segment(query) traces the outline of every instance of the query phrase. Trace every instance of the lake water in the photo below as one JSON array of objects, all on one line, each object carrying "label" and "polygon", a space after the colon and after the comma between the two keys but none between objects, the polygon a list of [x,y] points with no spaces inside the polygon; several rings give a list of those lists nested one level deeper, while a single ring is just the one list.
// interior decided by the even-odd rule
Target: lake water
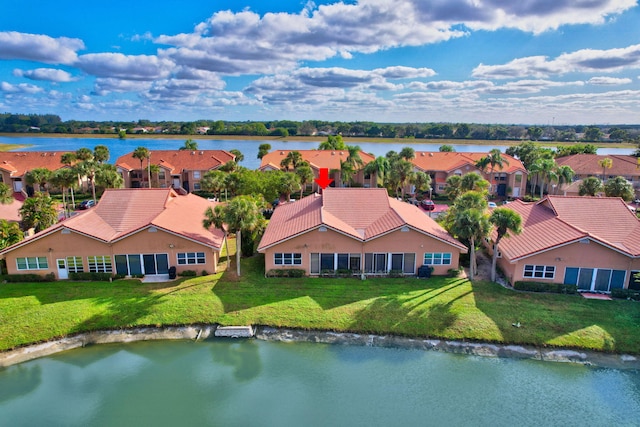
[{"label": "lake water", "polygon": [[[111,156],[110,162],[113,163],[120,156],[132,151],[139,146],[144,146],[153,150],[177,149],[185,144],[186,139],[128,139],[108,138],[104,139],[90,138],[0,137],[0,143],[30,145],[20,150],[38,151],[57,150],[66,150],[73,151],[82,147],[92,148],[101,144],[109,147]],[[225,150],[238,149],[244,154],[244,160],[241,164],[250,169],[257,169],[260,165],[260,161],[257,157],[259,144],[268,143],[272,146],[272,150],[279,149],[289,150],[316,149],[320,142],[300,141],[285,141],[271,140],[267,141],[253,140],[223,140],[201,139],[191,138],[198,143],[199,149],[220,149]],[[438,151],[442,143],[426,140],[422,142],[415,140],[408,140],[396,143],[361,142],[357,144],[366,152],[379,156],[384,155],[390,150],[399,151],[403,148],[408,146],[417,151]],[[493,148],[500,148],[503,152],[509,147],[505,146],[470,145],[460,144],[453,146],[457,152],[487,152]],[[635,150],[631,148],[599,148],[597,154],[630,154]]]},{"label": "lake water", "polygon": [[571,364],[477,357],[416,350],[302,343],[280,343],[255,340],[229,341],[219,339],[208,341],[166,341],[94,346],[62,353],[0,370],[0,426],[376,426],[551,426],[636,426],[640,424],[640,372],[588,367]]}]

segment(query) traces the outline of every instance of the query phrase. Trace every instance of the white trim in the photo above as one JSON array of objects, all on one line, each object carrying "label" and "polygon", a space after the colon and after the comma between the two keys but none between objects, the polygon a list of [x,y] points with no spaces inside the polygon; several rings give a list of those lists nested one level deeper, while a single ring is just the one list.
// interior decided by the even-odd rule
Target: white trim
[{"label": "white trim", "polygon": [[540,250],[533,253],[510,259],[509,262],[512,264],[518,261],[547,252],[553,250],[576,243],[580,243],[580,241],[586,239],[593,242],[605,247],[630,258],[635,259],[640,258],[640,255],[632,255],[629,253],[624,252],[616,248],[597,240],[590,236],[583,236],[571,241],[567,242]]}]

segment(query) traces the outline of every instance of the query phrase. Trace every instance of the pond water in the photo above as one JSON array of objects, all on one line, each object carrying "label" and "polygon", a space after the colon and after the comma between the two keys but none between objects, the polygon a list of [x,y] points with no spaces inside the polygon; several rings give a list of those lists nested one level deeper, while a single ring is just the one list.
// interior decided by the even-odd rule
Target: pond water
[{"label": "pond water", "polygon": [[[130,152],[140,145],[153,150],[179,149],[187,138],[183,139],[162,139],[158,138],[121,140],[117,138],[70,138],[28,137],[0,137],[0,143],[26,145],[30,146],[20,149],[29,151],[66,150],[72,151],[82,147],[92,148],[101,144],[109,147],[111,156],[110,160],[111,164],[120,156]],[[241,164],[250,169],[257,169],[260,165],[260,161],[257,157],[259,144],[269,143],[273,149],[295,150],[310,149],[316,149],[320,142],[300,141],[285,141],[271,140],[267,141],[253,140],[223,140],[201,139],[191,138],[198,143],[199,149],[220,149],[225,150],[238,149],[244,154],[244,160]],[[357,144],[366,152],[379,156],[384,155],[390,150],[399,151],[403,148],[408,146],[417,151],[438,151],[442,144],[431,140],[424,142],[413,140],[409,140],[396,143],[362,142]],[[508,146],[469,145],[460,144],[452,146],[458,152],[487,152],[493,148],[499,148],[504,152]],[[612,148],[598,148],[598,154],[630,154],[635,150],[631,148]]]},{"label": "pond water", "polygon": [[398,425],[583,426],[636,426],[640,424],[640,371],[593,368],[571,364],[475,357],[419,350],[299,343],[280,343],[255,340],[233,341],[216,339],[202,342],[166,341],[94,346],[62,353],[0,370],[0,426],[208,426],[345,426]]}]

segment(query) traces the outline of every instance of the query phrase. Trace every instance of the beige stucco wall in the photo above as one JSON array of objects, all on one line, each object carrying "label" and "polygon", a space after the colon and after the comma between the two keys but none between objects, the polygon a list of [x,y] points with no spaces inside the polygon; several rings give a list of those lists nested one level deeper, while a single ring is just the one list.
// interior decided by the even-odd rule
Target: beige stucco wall
[{"label": "beige stucco wall", "polygon": [[[314,230],[279,244],[264,251],[265,255],[265,271],[281,268],[302,268],[310,275],[310,253],[361,253],[362,268],[364,268],[364,253],[416,253],[416,258],[415,272],[422,265],[425,252],[442,252],[451,253],[451,265],[434,266],[433,275],[445,275],[449,269],[458,267],[460,249],[413,230],[405,232],[396,231],[364,243],[360,241],[329,229],[325,231]],[[302,253],[302,265],[274,265],[274,253]]]},{"label": "beige stucco wall", "polygon": [[[164,253],[168,254],[169,266],[175,266],[178,272],[186,270],[194,270],[199,273],[204,270],[210,273],[216,272],[219,254],[210,248],[164,231],[149,232],[147,228],[111,245],[77,233],[63,234],[60,230],[14,250],[5,255],[8,273],[13,274],[33,273],[44,275],[52,272],[58,277],[56,260],[72,256],[81,256],[83,260],[84,271],[89,272],[87,256],[111,256],[115,275],[115,255],[124,254],[147,254]],[[49,269],[44,270],[17,270],[16,258],[22,257],[47,257]],[[206,264],[177,265],[177,256],[178,252],[204,252],[206,257]]]},{"label": "beige stucco wall", "polygon": [[[560,283],[564,281],[566,267],[602,268],[628,271],[624,286],[627,287],[630,271],[640,270],[640,260],[629,257],[590,240],[590,243],[575,243],[551,250],[511,264],[507,259],[503,258],[498,259],[498,264],[511,284],[522,280]],[[554,280],[535,278],[523,278],[524,265],[546,265],[557,267]]]}]

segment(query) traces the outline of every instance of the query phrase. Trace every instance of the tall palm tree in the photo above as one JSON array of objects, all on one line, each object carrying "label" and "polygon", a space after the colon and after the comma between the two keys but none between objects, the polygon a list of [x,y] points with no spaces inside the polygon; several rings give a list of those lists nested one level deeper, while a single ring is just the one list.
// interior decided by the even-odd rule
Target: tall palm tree
[{"label": "tall palm tree", "polygon": [[460,187],[461,193],[468,191],[486,191],[490,184],[479,174],[475,172],[470,172],[462,176],[460,180]]},{"label": "tall palm tree", "polygon": [[555,172],[557,165],[554,159],[542,159],[537,162],[538,164],[538,173],[540,177],[540,198],[542,200],[545,183],[550,182],[555,178]]},{"label": "tall palm tree", "polygon": [[[146,158],[149,166],[150,166],[150,157],[151,155],[150,150],[142,146],[138,146],[133,152],[132,157],[140,161],[140,170],[143,171],[143,163]],[[151,185],[150,174],[150,169],[148,172],[148,183],[149,189]]]},{"label": "tall palm tree", "polygon": [[384,183],[386,176],[390,169],[390,163],[388,158],[383,156],[377,156],[375,160],[367,164],[364,168],[364,173],[376,177],[376,185]]},{"label": "tall palm tree", "polygon": [[94,159],[94,160],[101,164],[105,163],[109,160],[110,154],[108,147],[104,145],[98,145],[94,147],[93,155]]},{"label": "tall palm tree", "polygon": [[109,164],[102,164],[96,169],[95,176],[95,185],[96,185],[102,188],[122,188],[124,181],[121,175],[117,171],[116,166]]},{"label": "tall palm tree", "polygon": [[259,150],[257,156],[258,159],[262,159],[269,151],[272,148],[270,144],[266,143],[259,145]]},{"label": "tall palm tree", "polygon": [[200,182],[201,188],[205,191],[214,193],[216,198],[220,201],[220,194],[223,189],[225,189],[226,185],[225,179],[227,174],[225,172],[218,170],[211,170],[206,172]]},{"label": "tall palm tree", "polygon": [[598,162],[599,166],[602,167],[603,171],[602,178],[602,182],[605,183],[606,181],[606,169],[611,169],[613,164],[613,160],[607,157],[606,158],[600,159]]},{"label": "tall palm tree", "polygon": [[582,180],[582,182],[579,186],[579,196],[595,196],[598,192],[602,191],[603,187],[602,181],[596,177],[592,176],[593,177],[588,177]]},{"label": "tall palm tree", "polygon": [[308,184],[312,183],[314,179],[314,174],[312,169],[306,162],[295,169],[295,173],[298,177],[300,182],[301,187],[300,192],[300,199],[302,199],[304,191]]},{"label": "tall palm tree", "polygon": [[449,200],[453,201],[462,193],[461,184],[462,177],[459,175],[451,175],[446,179],[446,183],[444,188],[444,192]]},{"label": "tall palm tree", "polygon": [[48,193],[47,183],[48,183],[51,177],[52,173],[49,169],[40,167],[29,171],[25,174],[25,181],[30,185],[38,184],[38,191]]},{"label": "tall palm tree", "polygon": [[238,163],[242,162],[244,160],[244,156],[240,150],[236,149],[232,149],[228,151],[235,156],[235,162]]},{"label": "tall palm tree", "polygon": [[95,176],[97,171],[100,167],[99,163],[93,160],[85,160],[78,163],[73,167],[79,176],[86,176],[89,183],[91,187],[92,192],[92,196],[94,203],[97,202],[95,184]]},{"label": "tall palm tree", "polygon": [[416,171],[411,174],[410,179],[410,183],[415,186],[416,192],[421,191],[425,191],[431,188],[432,179],[430,175],[424,172],[420,171]]},{"label": "tall palm tree", "polygon": [[288,171],[290,166],[294,169],[298,167],[303,161],[302,154],[298,151],[294,150],[289,152],[281,162],[280,166],[284,171]]},{"label": "tall palm tree", "polygon": [[3,249],[11,245],[19,242],[23,240],[24,235],[17,222],[11,222],[0,218],[0,249]]},{"label": "tall palm tree", "polygon": [[193,139],[187,139],[182,147],[179,148],[179,150],[187,150],[191,151],[198,150],[198,146],[197,142],[192,140]]},{"label": "tall palm tree", "polygon": [[287,201],[290,199],[291,193],[299,191],[302,187],[301,182],[299,176],[293,173],[283,173],[281,177],[278,187],[279,193],[285,195]]},{"label": "tall palm tree", "polygon": [[[77,161],[77,157],[75,152],[69,152],[67,153],[63,153],[60,158],[62,164],[66,165],[68,167],[65,169],[74,170],[70,167]],[[72,202],[72,208],[75,209],[75,204],[74,187],[71,183],[68,187],[70,190]],[[76,182],[79,186],[80,177],[76,175]]]},{"label": "tall palm tree", "polygon": [[494,243],[492,260],[491,277],[491,281],[495,282],[496,278],[496,270],[498,253],[499,249],[498,245],[503,237],[508,237],[509,233],[518,234],[521,232],[521,226],[522,220],[520,215],[512,209],[504,208],[495,208],[492,212],[489,218],[490,223],[496,227],[497,236]]},{"label": "tall palm tree", "polygon": [[569,165],[558,166],[556,170],[556,178],[558,185],[558,190],[561,190],[564,185],[570,183],[573,179],[574,175],[574,171]]},{"label": "tall palm tree", "polygon": [[605,195],[608,197],[619,197],[626,201],[629,201],[633,199],[635,194],[632,184],[628,180],[621,176],[616,177],[608,180],[604,185]]},{"label": "tall palm tree", "polygon": [[389,173],[386,177],[387,185],[396,192],[396,197],[398,197],[398,189],[402,190],[401,191],[402,198],[404,198],[405,192],[405,187],[407,184],[409,176],[412,172],[413,166],[410,162],[402,158],[398,157],[390,161],[390,169]]},{"label": "tall palm tree", "polygon": [[341,135],[337,135],[335,136],[329,135],[326,142],[322,142],[319,146],[318,150],[345,150],[347,149],[346,145],[343,140]]},{"label": "tall palm tree", "polygon": [[472,208],[466,209],[458,209],[454,212],[451,225],[448,231],[458,238],[469,242],[470,262],[469,277],[472,281],[477,271],[476,253],[475,255],[476,248],[475,243],[489,234],[490,226],[488,216],[483,209]]}]

